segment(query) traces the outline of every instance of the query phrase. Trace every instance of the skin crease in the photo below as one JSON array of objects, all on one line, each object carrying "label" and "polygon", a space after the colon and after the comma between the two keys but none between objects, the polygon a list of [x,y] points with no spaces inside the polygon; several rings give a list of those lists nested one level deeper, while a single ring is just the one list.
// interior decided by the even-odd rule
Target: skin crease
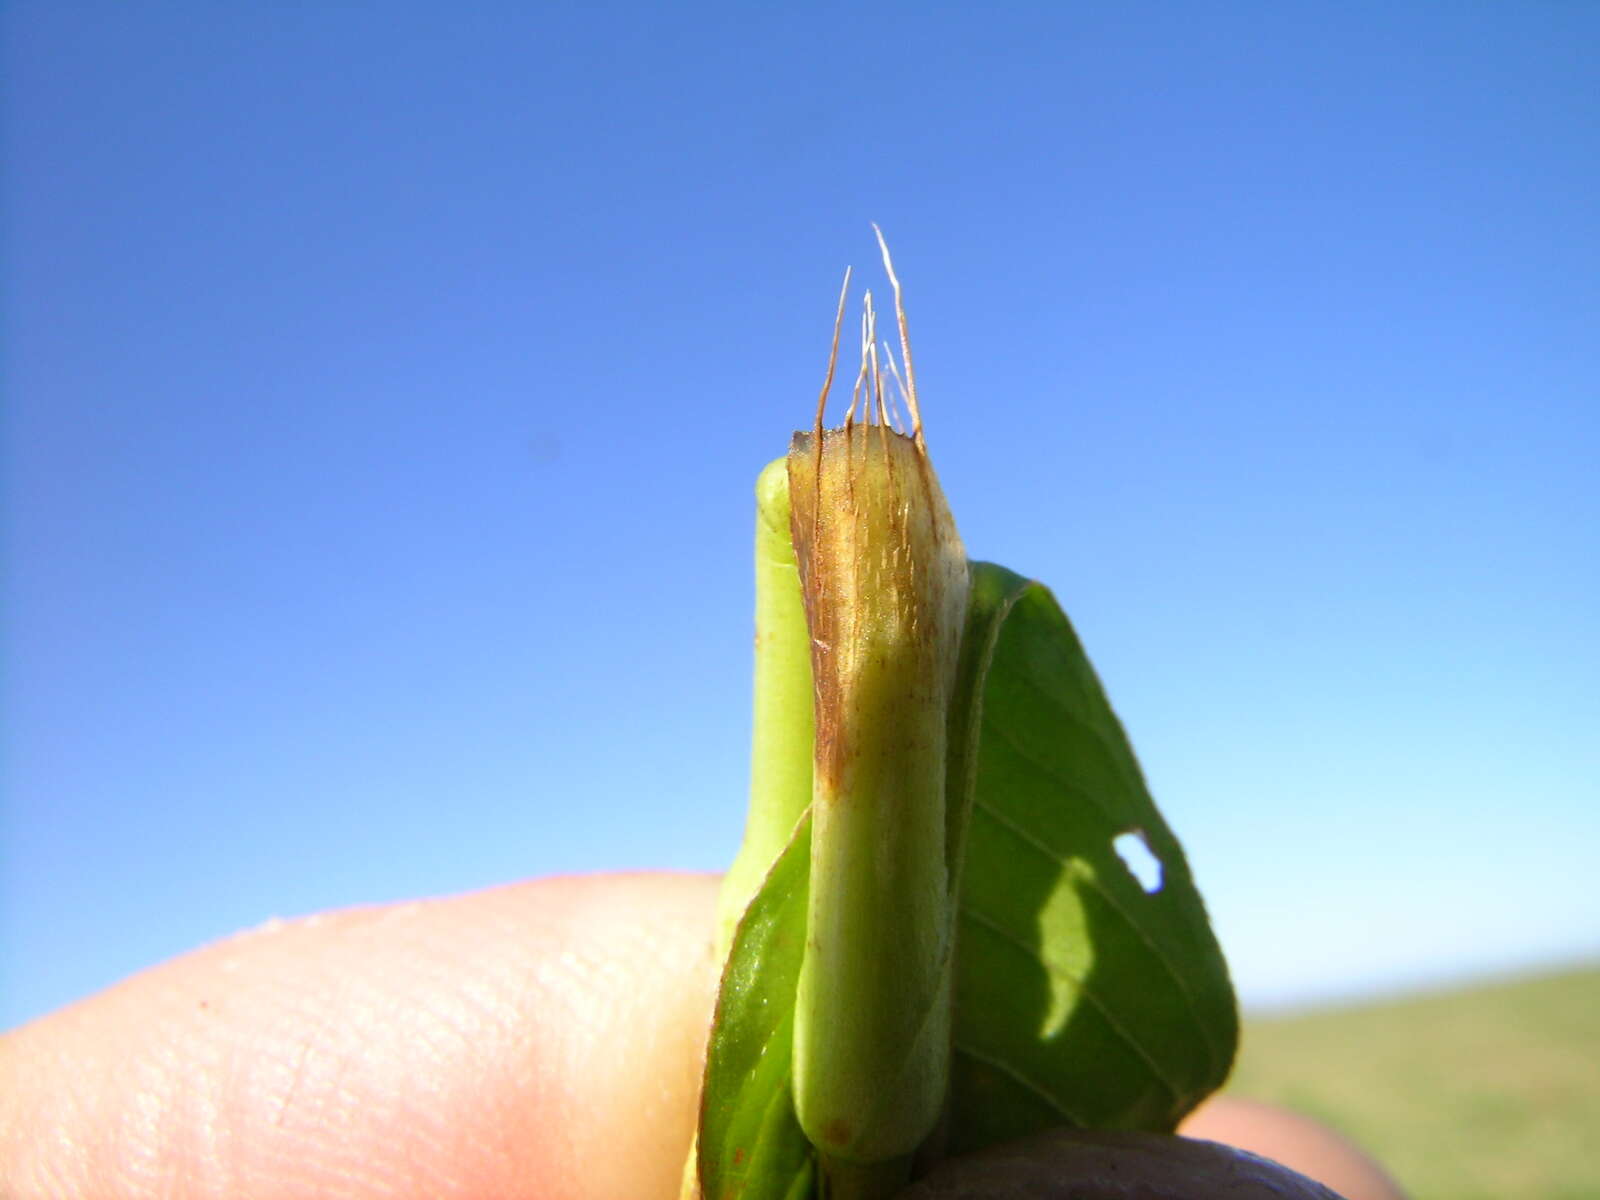
[{"label": "skin crease", "polygon": [[[711,946],[717,880],[711,876],[645,874],[540,880],[453,898],[332,913],[263,927],[182,956],[0,1037],[0,1194],[21,1199],[106,1197],[325,1197],[335,1200],[471,1197],[607,1200],[675,1197],[693,1122],[700,1061],[716,975]],[[1391,1200],[1401,1194],[1360,1153],[1321,1127],[1276,1110],[1221,1099],[1197,1112],[1184,1131],[1265,1153],[1333,1185],[1351,1200]]]}]

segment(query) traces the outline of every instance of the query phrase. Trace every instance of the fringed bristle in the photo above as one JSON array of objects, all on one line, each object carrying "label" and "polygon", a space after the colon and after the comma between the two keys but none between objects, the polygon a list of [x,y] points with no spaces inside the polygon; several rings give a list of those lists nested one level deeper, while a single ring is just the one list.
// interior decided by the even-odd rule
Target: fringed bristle
[{"label": "fringed bristle", "polygon": [[[896,321],[900,345],[899,362],[888,340],[877,338],[877,316],[871,291],[864,292],[860,328],[860,362],[841,427],[848,431],[859,423],[911,438],[920,454],[927,454],[915,384],[903,292],[881,229],[873,224],[884,267],[894,292]],[[847,267],[839,296],[825,381],[820,394],[812,433],[819,448],[825,426],[826,406],[836,374],[838,351],[852,271]]]}]

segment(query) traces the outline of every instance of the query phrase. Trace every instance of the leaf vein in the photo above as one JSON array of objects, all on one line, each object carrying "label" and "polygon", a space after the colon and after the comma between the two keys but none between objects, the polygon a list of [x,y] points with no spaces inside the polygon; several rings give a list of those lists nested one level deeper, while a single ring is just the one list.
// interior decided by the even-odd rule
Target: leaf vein
[{"label": "leaf vein", "polygon": [[970,907],[964,906],[960,909],[964,916],[989,930],[1041,965],[1052,975],[1071,984],[1087,1002],[1095,1008],[1115,1034],[1147,1065],[1155,1079],[1163,1085],[1176,1101],[1181,1101],[1185,1092],[1168,1076],[1152,1054],[1143,1045],[1115,1016],[1087,980],[1067,968],[1057,959],[1038,953],[1022,939],[993,918]]},{"label": "leaf vein", "polygon": [[1085,869],[1073,858],[1052,846],[978,797],[973,804],[975,809],[1034,849],[1048,858],[1062,870],[1085,883],[1103,899],[1111,910],[1118,915],[1149,950],[1186,1001],[1185,1013],[1200,1035],[1206,1049],[1208,1062],[1214,1071],[1218,1065],[1219,1051],[1211,1031],[1197,1015],[1198,1006],[1194,994],[1166,951],[1104,885],[1094,873]]},{"label": "leaf vein", "polygon": [[[1124,736],[1116,736],[1115,732],[1107,730],[1102,722],[1080,716],[1028,672],[1018,672],[1014,678],[1045,700],[1056,715],[1085,731],[1106,752],[1113,770],[1132,791],[1142,791],[1142,781],[1131,747]],[[1038,762],[1037,758],[1031,755],[1019,745],[1014,737],[1007,735],[1009,741],[1023,754]],[[1092,687],[1084,687],[1084,699],[1092,700],[1097,698]],[[1133,759],[1133,771],[1129,772],[1126,759]],[[1102,692],[1098,698],[1102,704],[1107,704]]]},{"label": "leaf vein", "polygon": [[1001,1060],[980,1051],[958,1039],[952,1043],[953,1054],[961,1055],[1001,1073],[1048,1105],[1064,1120],[1080,1128],[1086,1128],[1089,1123],[1073,1111],[1069,1105],[1041,1082]]},{"label": "leaf vein", "polygon": [[[997,722],[985,719],[984,730],[993,733],[996,738],[1014,751],[1019,757],[1058,787],[1062,787],[1061,772],[1054,766],[1044,761],[1022,744],[1017,737]],[[1119,821],[1115,813],[1104,803],[1096,792],[1090,789],[1071,789],[1074,793],[1083,797],[1099,811],[1110,824],[1121,827],[1125,822]],[[975,801],[980,808],[984,805],[984,801],[980,797]]]}]

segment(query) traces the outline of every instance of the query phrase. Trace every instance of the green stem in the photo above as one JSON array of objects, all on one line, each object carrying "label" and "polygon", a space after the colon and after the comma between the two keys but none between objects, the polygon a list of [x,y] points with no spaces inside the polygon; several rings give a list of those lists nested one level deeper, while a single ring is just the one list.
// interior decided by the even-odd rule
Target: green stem
[{"label": "green stem", "polygon": [[754,700],[749,804],[743,843],[723,882],[719,898],[717,960],[725,960],[739,920],[812,799],[813,692],[809,637],[790,526],[791,512],[786,459],[778,459],[763,470],[756,484]]},{"label": "green stem", "polygon": [[947,724],[966,609],[967,561],[922,446],[877,425],[797,437],[789,459],[794,532],[811,642],[816,701],[812,850],[807,935],[795,1010],[794,1090],[796,1114],[809,1140],[831,1161],[851,1163],[863,1187],[876,1176],[871,1165],[911,1155],[937,1122],[948,1089],[952,939],[946,847],[945,782]]}]

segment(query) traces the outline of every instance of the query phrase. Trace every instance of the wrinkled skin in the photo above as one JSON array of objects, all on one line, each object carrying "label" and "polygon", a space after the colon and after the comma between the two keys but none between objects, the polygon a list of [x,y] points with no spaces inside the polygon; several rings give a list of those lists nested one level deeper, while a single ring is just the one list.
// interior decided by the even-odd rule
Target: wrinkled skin
[{"label": "wrinkled skin", "polygon": [[[60,1200],[227,1197],[357,1200],[468,1197],[502,1200],[640,1200],[673,1198],[692,1126],[700,1058],[715,984],[712,936],[717,881],[709,876],[653,874],[542,880],[453,898],[340,912],[269,925],[182,956],[0,1038],[0,1196]],[[1273,1110],[1220,1102],[1196,1113],[1189,1130],[1260,1151],[1319,1175],[1352,1200],[1394,1200],[1380,1171],[1321,1127]],[[1166,1166],[1190,1144],[1162,1138],[1147,1149],[1121,1147],[1120,1167],[1173,1180],[1187,1169]],[[1057,1147],[1035,1156],[1036,1176],[1058,1186],[1083,1165],[1063,1166],[1082,1149]],[[984,1195],[1157,1197],[1168,1193],[1076,1193],[1057,1189]],[[965,1194],[940,1190],[942,1176],[923,1185],[922,1200]]]}]

